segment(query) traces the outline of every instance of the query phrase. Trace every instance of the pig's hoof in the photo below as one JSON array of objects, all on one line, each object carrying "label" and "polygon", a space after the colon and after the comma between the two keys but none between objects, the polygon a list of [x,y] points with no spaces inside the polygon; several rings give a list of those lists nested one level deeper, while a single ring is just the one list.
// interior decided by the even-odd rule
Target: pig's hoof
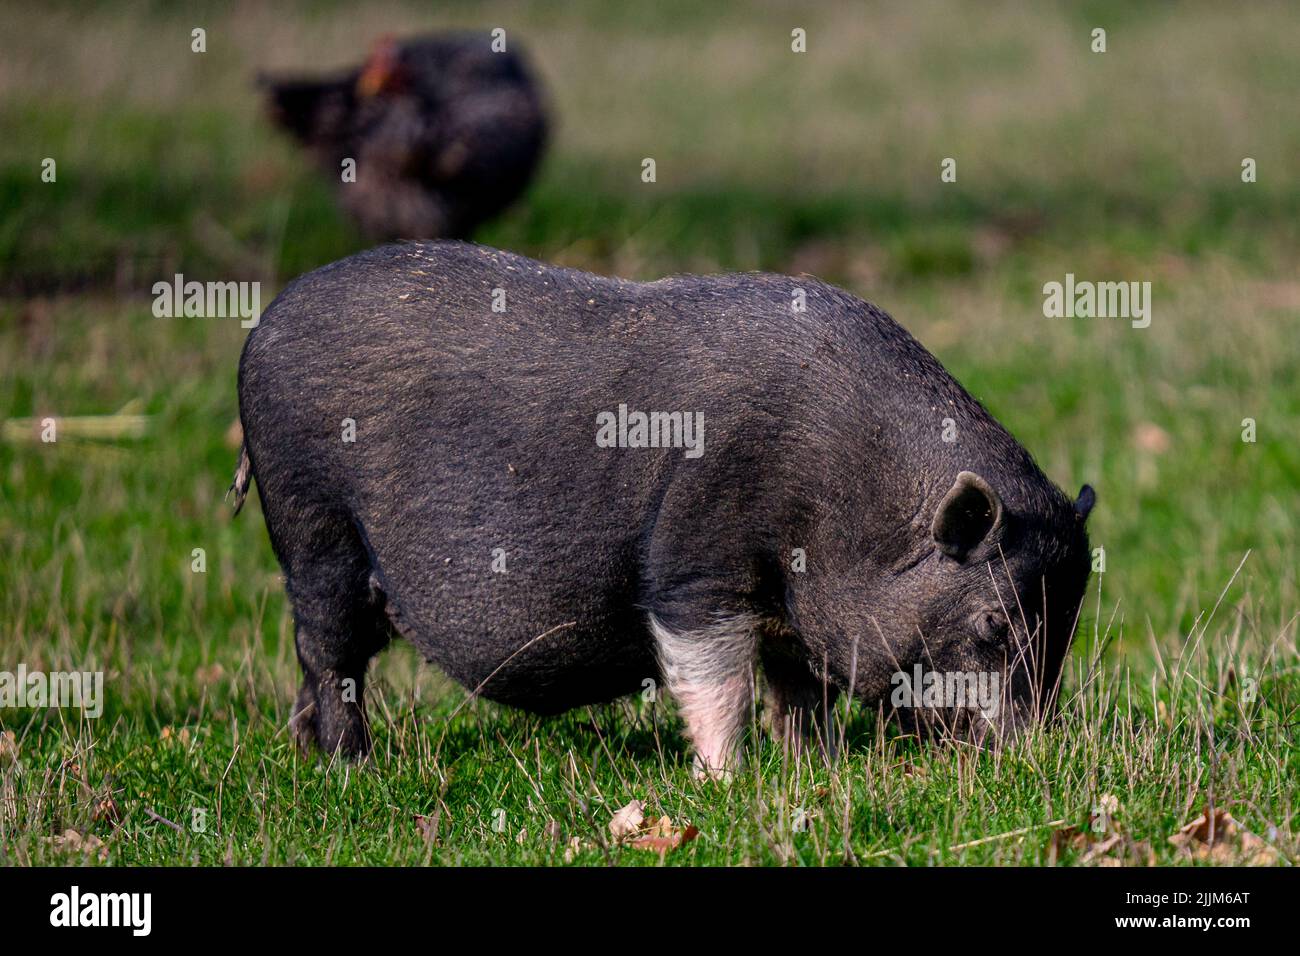
[{"label": "pig's hoof", "polygon": [[371,737],[364,718],[358,718],[338,721],[325,727],[317,727],[317,734],[320,745],[324,751],[357,761],[363,760],[369,755],[371,748]]},{"label": "pig's hoof", "polygon": [[364,759],[370,753],[372,741],[364,710],[358,703],[342,700],[341,695],[321,697],[320,689],[305,681],[296,702],[290,726],[299,748],[305,757],[319,751],[356,760]]},{"label": "pig's hoof", "polygon": [[334,754],[353,760],[364,760],[371,750],[371,738],[364,719],[337,721],[324,728],[312,705],[296,713],[291,722],[291,728],[300,752],[306,757],[319,752]]}]

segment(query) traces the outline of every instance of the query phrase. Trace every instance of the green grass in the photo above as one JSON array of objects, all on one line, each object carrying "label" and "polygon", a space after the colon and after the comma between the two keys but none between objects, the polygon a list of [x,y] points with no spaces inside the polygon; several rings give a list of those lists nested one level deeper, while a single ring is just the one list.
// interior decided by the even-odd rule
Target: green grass
[{"label": "green grass", "polygon": [[[380,658],[368,699],[378,745],[360,767],[297,756],[285,729],[298,678],[287,604],[255,499],[236,521],[221,500],[234,465],[235,367],[244,332],[234,320],[157,320],[147,290],[160,277],[263,280],[263,304],[287,278],[363,246],[312,169],[260,122],[247,80],[255,66],[345,61],[357,48],[353,8],[200,14],[211,35],[207,60],[188,54],[189,17],[138,7],[54,11],[18,36],[12,13],[0,13],[0,84],[0,419],[109,414],[137,402],[151,425],[138,441],[0,439],[0,669],[104,670],[108,703],[100,720],[79,722],[75,711],[1,710],[0,862],[80,862],[60,835],[71,829],[102,841],[108,863],[660,863],[659,855],[608,842],[610,815],[633,799],[702,835],[664,858],[668,864],[929,864],[1190,862],[1168,839],[1209,805],[1224,807],[1286,864],[1297,860],[1300,411],[1300,281],[1300,147],[1292,101],[1300,71],[1300,18],[1291,7],[1262,5],[1229,16],[1213,5],[1137,12],[1129,4],[1046,4],[980,14],[957,4],[837,14],[831,6],[799,15],[812,43],[804,60],[789,55],[786,14],[597,5],[545,15],[509,4],[491,10],[533,50],[562,117],[551,155],[529,196],[478,238],[552,261],[628,276],[754,268],[815,273],[884,306],[919,336],[1070,491],[1090,481],[1101,497],[1089,527],[1108,569],[1094,579],[1068,676],[1063,721],[996,755],[908,739],[867,711],[842,714],[845,744],[836,760],[791,759],[755,727],[743,772],[728,786],[694,781],[671,703],[631,700],[546,720],[475,701],[399,645]],[[1154,323],[1043,318],[1041,285],[1064,276],[1152,280]],[[1053,833],[1081,826],[1114,797],[1112,848]],[[428,25],[416,7],[372,5],[373,33]],[[1109,27],[1111,53],[1082,55],[1093,22]],[[958,156],[958,183],[939,183],[938,160]],[[1240,183],[1241,156],[1260,159],[1260,182]],[[58,183],[39,183],[39,159],[58,157]],[[644,155],[658,158],[659,183],[638,182]],[[475,22],[471,8],[456,8],[436,24]],[[191,572],[192,549],[206,550],[207,572]],[[1241,441],[1242,419],[1256,420],[1258,441]]]}]

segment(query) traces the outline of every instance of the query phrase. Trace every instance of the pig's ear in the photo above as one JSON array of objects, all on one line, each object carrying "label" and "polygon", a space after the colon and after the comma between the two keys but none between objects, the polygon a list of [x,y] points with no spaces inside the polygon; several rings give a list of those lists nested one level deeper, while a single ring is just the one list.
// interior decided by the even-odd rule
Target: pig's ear
[{"label": "pig's ear", "polygon": [[980,476],[968,471],[961,471],[939,505],[932,523],[932,533],[940,552],[961,562],[999,523],[1002,516],[1002,506],[999,496]]},{"label": "pig's ear", "polygon": [[1089,484],[1084,484],[1074,504],[1074,509],[1079,520],[1085,522],[1096,502],[1096,495],[1094,490]]}]

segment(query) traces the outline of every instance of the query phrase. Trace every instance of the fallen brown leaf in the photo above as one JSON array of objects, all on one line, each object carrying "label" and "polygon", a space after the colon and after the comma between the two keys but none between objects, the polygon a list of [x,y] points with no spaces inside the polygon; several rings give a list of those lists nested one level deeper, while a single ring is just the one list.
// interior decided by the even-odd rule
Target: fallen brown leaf
[{"label": "fallen brown leaf", "polygon": [[1259,866],[1276,864],[1280,855],[1266,840],[1246,829],[1223,808],[1215,808],[1212,813],[1207,811],[1188,823],[1176,834],[1169,838],[1169,842],[1179,850],[1181,855],[1195,860],[1214,863]]},{"label": "fallen brown leaf", "polygon": [[640,836],[629,843],[630,847],[664,853],[682,846],[696,838],[700,832],[693,824],[682,828],[675,827],[667,816],[663,816]]},{"label": "fallen brown leaf", "polygon": [[634,799],[615,812],[609,824],[610,833],[614,840],[618,841],[634,834],[640,830],[644,819],[644,802]]},{"label": "fallen brown leaf", "polygon": [[[645,802],[634,799],[614,813],[609,825],[609,829],[614,843],[662,853],[675,849],[696,838],[700,832],[696,827],[689,825],[682,827],[675,826],[670,818],[664,814],[650,824],[645,822]],[[566,854],[566,862],[580,848],[581,844],[571,842]]]},{"label": "fallen brown leaf", "polygon": [[99,838],[92,834],[82,835],[79,831],[69,828],[60,835],[48,839],[55,848],[75,852],[80,852],[88,856],[94,855],[102,860],[106,860],[108,856],[108,848]]},{"label": "fallen brown leaf", "polygon": [[[1052,832],[1049,845],[1050,856],[1054,860],[1067,850],[1084,851],[1078,862],[1082,865],[1113,867],[1129,865],[1154,866],[1156,862],[1154,850],[1148,841],[1137,841],[1121,831],[1114,820],[1110,818],[1108,828],[1099,834],[1092,829],[1097,816],[1092,814],[1086,827],[1073,824],[1058,828]],[[1106,794],[1099,802],[1100,808],[1108,814],[1119,810],[1118,798]]]},{"label": "fallen brown leaf", "polygon": [[1112,835],[1094,843],[1079,860],[1081,865],[1091,865],[1107,867],[1132,866],[1154,866],[1156,862],[1154,851],[1148,841],[1135,841],[1125,834],[1112,833]]}]

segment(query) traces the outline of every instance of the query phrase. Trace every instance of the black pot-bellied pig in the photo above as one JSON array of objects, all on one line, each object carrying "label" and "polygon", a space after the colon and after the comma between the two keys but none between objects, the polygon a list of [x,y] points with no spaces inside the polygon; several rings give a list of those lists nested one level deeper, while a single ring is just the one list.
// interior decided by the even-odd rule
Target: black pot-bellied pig
[{"label": "black pot-bellied pig", "polygon": [[[704,773],[730,766],[749,715],[758,664],[781,727],[804,731],[838,689],[887,705],[902,673],[913,684],[919,707],[1000,737],[1050,706],[1090,568],[1084,521],[1095,497],[1087,485],[1074,503],[1046,479],[1026,452],[907,332],[879,309],[815,279],[759,274],[672,277],[648,284],[600,277],[469,244],[438,242],[395,245],[365,252],[298,278],[278,296],[244,344],[238,394],[246,441],[234,487],[240,502],[255,476],[272,544],[284,570],[304,680],[294,719],[300,740],[358,755],[370,746],[361,690],[368,661],[396,631],[463,685],[493,700],[547,714],[614,698],[661,679],[675,698]],[[977,703],[923,695],[924,673],[992,675],[1000,695]]]}]

